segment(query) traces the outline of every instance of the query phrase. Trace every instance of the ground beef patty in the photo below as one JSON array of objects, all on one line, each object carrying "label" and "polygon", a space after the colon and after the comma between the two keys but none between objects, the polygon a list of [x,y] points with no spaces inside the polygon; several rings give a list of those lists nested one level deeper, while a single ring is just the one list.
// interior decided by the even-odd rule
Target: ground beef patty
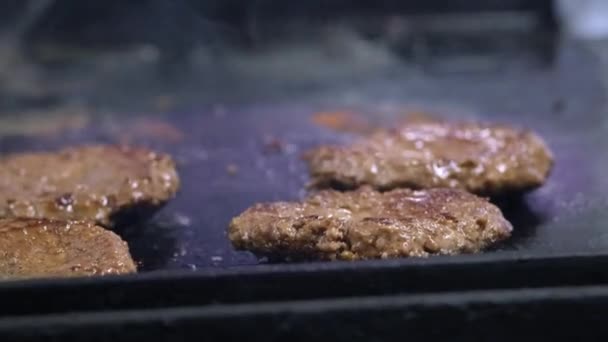
[{"label": "ground beef patty", "polygon": [[320,187],[335,186],[354,188],[366,184],[384,190],[400,187],[408,187],[417,189],[439,187],[461,188],[478,194],[499,195],[529,190],[542,185],[549,173],[553,163],[552,155],[542,139],[533,133],[504,126],[478,123],[450,123],[434,120],[423,120],[407,123],[394,130],[380,131],[347,147],[323,146],[308,152],[306,157],[314,184]]},{"label": "ground beef patty", "polygon": [[178,188],[179,182],[174,163],[169,156],[144,149],[112,146],[90,146],[88,147],[70,148],[54,153],[26,153],[10,155],[0,159],[0,217],[16,217],[91,220],[105,226],[112,226],[122,217],[138,217],[152,212],[174,196]]},{"label": "ground beef patty", "polygon": [[229,228],[229,237],[236,249],[249,250],[260,256],[350,260],[415,256],[427,256],[431,254],[452,254],[476,252],[495,242],[508,238],[512,228],[499,209],[484,199],[461,190],[453,189],[410,190],[400,189],[382,193],[366,187],[354,191],[342,192],[330,190],[321,191],[300,202],[280,202],[254,205],[232,221]]},{"label": "ground beef patty", "polygon": [[28,278],[37,277],[63,277],[120,274],[135,272],[136,267],[129,253],[127,244],[117,235],[91,223],[57,221],[42,219],[0,219],[0,279]]}]

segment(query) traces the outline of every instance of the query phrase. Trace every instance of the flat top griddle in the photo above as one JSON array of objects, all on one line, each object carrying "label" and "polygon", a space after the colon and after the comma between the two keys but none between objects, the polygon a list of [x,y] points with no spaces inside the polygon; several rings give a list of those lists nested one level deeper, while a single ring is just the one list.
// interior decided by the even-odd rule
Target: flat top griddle
[{"label": "flat top griddle", "polygon": [[[583,44],[566,40],[560,44],[554,66],[534,67],[507,62],[494,69],[473,73],[434,73],[414,67],[380,68],[373,71],[341,72],[338,64],[327,68],[327,76],[322,83],[314,78],[307,79],[297,65],[287,63],[280,76],[256,68],[237,82],[229,67],[213,71],[206,69],[190,71],[198,83],[180,83],[161,79],[144,64],[116,66],[111,56],[106,59],[107,70],[96,74],[67,96],[79,107],[70,123],[81,122],[78,127],[45,134],[20,134],[5,132],[0,140],[0,150],[4,153],[34,150],[48,150],[63,146],[102,142],[140,144],[171,153],[177,161],[183,185],[179,195],[149,222],[120,228],[118,232],[127,240],[142,272],[189,270],[193,272],[214,272],[237,266],[262,267],[268,260],[259,260],[249,253],[234,251],[226,237],[226,228],[231,218],[256,202],[298,199],[305,195],[305,186],[308,180],[301,153],[309,147],[327,143],[346,143],[356,138],[356,134],[340,132],[315,124],[312,119],[314,113],[330,111],[350,111],[376,125],[389,126],[407,113],[423,111],[448,118],[485,120],[529,128],[541,133],[554,152],[556,161],[554,171],[544,186],[520,199],[511,199],[500,203],[505,214],[515,227],[513,237],[493,250],[474,256],[453,256],[450,260],[497,260],[524,256],[537,257],[608,254],[608,181],[604,175],[608,162],[603,152],[608,145],[608,117],[605,111],[605,93],[599,78],[604,69],[600,60]],[[32,120],[28,115],[5,115],[3,119],[12,124]],[[306,267],[311,264],[274,264],[271,269]],[[422,259],[410,258],[391,262],[406,265],[420,263]],[[65,80],[75,68],[81,76],[82,70],[73,67],[61,75]],[[435,257],[432,262],[443,263],[446,257]],[[55,112],[64,115],[68,113],[58,106]]]},{"label": "flat top griddle", "polygon": [[[6,340],[127,340],[131,339],[168,340],[191,337],[299,340],[322,337],[348,341],[421,337],[463,340],[496,338],[507,341],[524,334],[559,340],[606,334],[602,315],[608,296],[608,242],[605,231],[608,214],[608,183],[605,179],[608,120],[606,113],[606,42],[545,41],[555,23],[548,13],[552,2],[498,1],[451,1],[457,15],[426,18],[432,23],[417,36],[402,28],[422,28],[420,3],[431,9],[444,8],[443,1],[408,2],[414,9],[413,27],[393,18],[394,11],[368,11],[368,1],[359,23],[372,37],[363,38],[344,27],[343,17],[328,20],[329,6],[285,5],[274,1],[247,2],[246,11],[229,12],[237,15],[269,11],[269,16],[241,16],[228,28],[200,15],[224,11],[214,1],[173,3],[143,0],[127,11],[123,6],[54,2],[49,15],[17,26],[24,36],[68,39],[68,47],[25,45],[17,51],[0,35],[0,153],[10,153],[92,143],[135,143],[171,153],[177,159],[184,184],[179,196],[148,222],[123,226],[116,231],[128,241],[141,273],[115,277],[0,282],[0,334]],[[375,126],[389,126],[408,113],[425,112],[448,118],[486,120],[538,130],[556,154],[556,168],[545,186],[522,198],[497,200],[515,229],[512,239],[481,254],[350,262],[274,263],[231,248],[225,228],[232,217],[255,202],[299,199],[308,180],[301,153],[309,147],[326,143],[346,143],[357,138],[357,133],[336,131],[312,122],[318,112],[346,112]],[[478,13],[470,18],[462,6],[483,10],[540,6],[542,22],[532,13]],[[99,49],[95,44],[120,43],[145,43],[119,51]],[[302,24],[294,33],[313,34],[312,42],[291,40],[294,19]],[[386,28],[400,37],[395,41],[373,35]],[[278,30],[272,12],[288,24]],[[183,4],[211,7],[200,13]],[[4,17],[16,18],[10,1]],[[235,36],[239,42],[249,48],[232,50]],[[265,38],[279,45],[279,49],[267,49]],[[335,1],[348,9],[358,2]],[[462,42],[474,54],[462,56]],[[332,29],[317,31],[317,22]],[[218,2],[232,7],[239,1]],[[393,0],[377,3],[383,8]]]}]

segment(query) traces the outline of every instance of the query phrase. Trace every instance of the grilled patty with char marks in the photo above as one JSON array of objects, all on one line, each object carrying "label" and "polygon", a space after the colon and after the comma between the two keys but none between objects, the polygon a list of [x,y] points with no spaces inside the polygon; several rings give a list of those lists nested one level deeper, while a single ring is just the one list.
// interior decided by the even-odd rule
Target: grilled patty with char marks
[{"label": "grilled patty with char marks", "polygon": [[399,189],[387,192],[378,192],[366,186],[355,191],[343,192],[324,190],[312,195],[301,202],[279,202],[254,205],[232,220],[229,227],[229,238],[237,249],[250,251],[259,256],[330,260],[338,259],[347,260],[418,256],[422,257],[434,254],[452,254],[477,252],[498,241],[508,238],[513,228],[503,216],[500,210],[485,199],[458,189],[441,189],[419,190]]},{"label": "grilled patty with char marks", "polygon": [[28,153],[13,154],[0,159],[0,217],[45,218],[67,220],[90,220],[105,226],[114,226],[121,217],[142,217],[150,214],[174,196],[179,186],[179,180],[173,160],[167,155],[154,152],[146,149],[114,146],[85,146],[87,147],[68,148],[58,152]]},{"label": "grilled patty with char marks", "polygon": [[92,223],[79,222],[75,221],[69,222],[41,219],[15,218],[17,219],[0,219],[0,279],[13,279],[47,277],[66,277],[122,274],[136,272],[136,267],[130,255],[127,244],[117,235]]},{"label": "grilled patty with char marks", "polygon": [[349,146],[322,146],[309,151],[305,155],[314,184],[319,187],[337,186],[352,189],[366,184],[381,190],[405,187],[417,189],[442,187],[461,188],[474,193],[493,196],[523,192],[541,186],[548,176],[553,164],[553,155],[541,138],[534,133],[501,125],[477,123],[453,123],[429,119],[406,123],[394,130],[381,130]]}]

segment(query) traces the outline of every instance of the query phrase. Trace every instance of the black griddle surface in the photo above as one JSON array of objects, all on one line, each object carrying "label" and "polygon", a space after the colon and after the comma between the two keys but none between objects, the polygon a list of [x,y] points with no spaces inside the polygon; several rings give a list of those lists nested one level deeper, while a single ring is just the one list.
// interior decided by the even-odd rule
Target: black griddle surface
[{"label": "black griddle surface", "polygon": [[[555,168],[545,186],[519,200],[509,200],[502,203],[503,210],[514,226],[513,238],[493,250],[474,256],[453,256],[450,261],[473,258],[487,260],[529,256],[537,257],[585,254],[608,255],[608,182],[604,174],[607,168],[608,126],[603,88],[600,82],[602,66],[586,48],[574,42],[563,42],[555,66],[548,68],[508,68],[487,73],[430,75],[419,70],[407,68],[337,77],[333,82],[278,80],[272,76],[249,75],[237,83],[219,82],[214,88],[208,85],[229,74],[201,77],[206,87],[163,85],[146,87],[146,91],[165,96],[167,89],[178,104],[172,108],[154,111],[143,105],[141,90],[151,76],[138,70],[139,79],[125,72],[101,73],[98,79],[69,96],[78,99],[86,98],[88,123],[81,129],[53,135],[37,136],[6,134],[0,139],[0,150],[5,153],[34,150],[47,150],[69,145],[98,142],[113,143],[127,140],[171,153],[177,161],[183,184],[179,195],[148,223],[119,228],[119,233],[126,239],[142,271],[175,270],[214,271],[232,267],[269,263],[246,252],[234,251],[225,233],[230,219],[256,202],[299,199],[304,195],[308,176],[300,154],[308,148],[323,143],[345,143],[357,137],[353,134],[341,133],[314,124],[310,118],[318,111],[347,110],[358,113],[378,124],[388,126],[406,112],[423,110],[449,118],[488,120],[533,129],[544,137],[555,154]],[[143,137],[130,129],[138,120],[164,121],[183,133],[183,138],[172,139]],[[282,143],[283,151],[268,151],[267,143],[274,139]],[[413,258],[396,261],[405,264],[419,263],[420,259]],[[433,257],[439,263],[447,257]],[[296,66],[284,70],[297,72]],[[5,116],[3,120],[22,120]]]}]

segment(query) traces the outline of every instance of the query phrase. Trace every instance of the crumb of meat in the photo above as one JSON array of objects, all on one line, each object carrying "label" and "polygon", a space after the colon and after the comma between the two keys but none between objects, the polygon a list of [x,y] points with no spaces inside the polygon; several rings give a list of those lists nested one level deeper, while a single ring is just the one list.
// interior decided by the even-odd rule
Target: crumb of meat
[{"label": "crumb of meat", "polygon": [[226,171],[230,176],[234,176],[237,175],[239,170],[237,165],[231,163],[226,166]]},{"label": "crumb of meat", "polygon": [[279,139],[275,137],[267,137],[264,139],[263,152],[265,154],[278,154],[283,152],[285,148],[285,144]]}]

